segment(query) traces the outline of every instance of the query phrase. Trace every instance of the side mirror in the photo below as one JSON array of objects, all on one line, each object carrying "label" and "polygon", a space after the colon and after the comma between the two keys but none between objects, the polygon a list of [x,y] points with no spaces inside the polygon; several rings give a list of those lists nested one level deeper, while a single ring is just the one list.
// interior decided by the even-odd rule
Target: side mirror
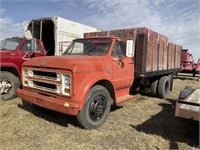
[{"label": "side mirror", "polygon": [[26,45],[27,50],[30,51],[31,51],[32,47],[31,49],[31,43],[28,42]]},{"label": "side mirror", "polygon": [[36,39],[31,39],[31,51],[35,51],[36,49]]},{"label": "side mirror", "polygon": [[27,40],[27,42],[26,47],[28,51],[34,52],[36,49],[36,39],[29,39],[31,40]]},{"label": "side mirror", "polygon": [[134,56],[135,48],[135,41],[131,40],[127,40],[126,45],[126,57],[133,57]]}]

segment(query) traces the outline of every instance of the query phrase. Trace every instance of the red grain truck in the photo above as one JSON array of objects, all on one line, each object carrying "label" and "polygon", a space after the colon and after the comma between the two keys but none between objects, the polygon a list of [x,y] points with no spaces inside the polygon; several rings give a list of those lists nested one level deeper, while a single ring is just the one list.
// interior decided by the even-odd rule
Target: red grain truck
[{"label": "red grain truck", "polygon": [[17,37],[12,37],[14,38],[8,38],[2,41],[0,47],[0,53],[1,61],[0,66],[1,70],[0,77],[0,99],[3,100],[8,100],[13,98],[16,97],[16,89],[20,87],[21,83],[20,81],[21,73],[21,67],[23,62],[30,59],[31,58],[40,56],[44,56],[46,53],[46,51],[42,42],[42,41],[34,39],[21,38]]},{"label": "red grain truck", "polygon": [[35,58],[25,62],[22,69],[22,75],[23,89],[18,89],[16,94],[21,98],[24,105],[29,104],[34,104],[44,108],[70,115],[76,116],[79,123],[83,128],[90,129],[96,128],[103,125],[110,111],[112,105],[118,105],[134,97],[129,93],[138,87],[151,88],[154,94],[162,98],[166,97],[168,93],[172,88],[173,82],[173,74],[180,70],[181,46],[169,43],[167,37],[163,36],[158,33],[146,28],[132,28],[130,29],[115,30],[100,32],[88,33],[84,34],[85,38],[75,39],[62,56],[50,56],[43,58]]}]

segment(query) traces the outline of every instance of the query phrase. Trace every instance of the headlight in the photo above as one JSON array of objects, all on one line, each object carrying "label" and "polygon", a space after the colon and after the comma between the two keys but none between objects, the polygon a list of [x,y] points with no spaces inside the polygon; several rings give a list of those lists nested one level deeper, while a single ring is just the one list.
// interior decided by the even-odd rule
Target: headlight
[{"label": "headlight", "polygon": [[33,77],[34,74],[32,70],[28,70],[28,75],[29,77]]},{"label": "headlight", "polygon": [[71,76],[68,74],[62,74],[62,94],[65,95],[70,96],[71,86]]},{"label": "headlight", "polygon": [[70,76],[68,75],[63,75],[65,76],[64,79],[64,85],[66,86],[70,86],[71,82],[70,84]]}]

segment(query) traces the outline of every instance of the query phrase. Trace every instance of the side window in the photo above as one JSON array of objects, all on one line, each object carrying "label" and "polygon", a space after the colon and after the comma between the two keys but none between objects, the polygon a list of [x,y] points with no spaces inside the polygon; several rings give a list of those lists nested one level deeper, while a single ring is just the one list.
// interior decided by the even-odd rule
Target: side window
[{"label": "side window", "polygon": [[27,46],[27,44],[31,44],[31,41],[27,40],[25,41],[27,42],[24,42],[21,48],[22,51],[28,51]]},{"label": "side window", "polygon": [[125,44],[124,44],[121,42],[116,42],[112,52],[112,56],[117,57],[125,57]]},{"label": "side window", "polygon": [[[28,52],[27,45],[30,44],[31,46],[31,41],[30,40],[26,40],[26,43],[25,41],[21,47],[21,50],[26,52],[27,50]],[[37,40],[36,42],[36,50],[34,51],[41,51],[41,46]]]}]

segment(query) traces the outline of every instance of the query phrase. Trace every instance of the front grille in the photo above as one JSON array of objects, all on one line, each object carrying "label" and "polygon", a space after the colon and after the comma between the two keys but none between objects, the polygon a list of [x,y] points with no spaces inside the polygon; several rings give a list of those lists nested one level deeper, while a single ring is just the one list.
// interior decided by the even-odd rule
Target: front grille
[{"label": "front grille", "polygon": [[28,86],[32,88],[38,89],[42,91],[45,91],[53,93],[59,93],[59,94],[61,93],[62,85],[61,77],[61,73],[57,73],[46,70],[44,71],[45,70],[40,71],[42,70],[27,70],[31,72],[31,74],[28,73]]},{"label": "front grille", "polygon": [[56,78],[55,79],[57,78],[57,74],[52,72],[47,72],[34,70],[33,72],[35,74],[33,75],[44,76],[52,78]]},{"label": "front grille", "polygon": [[49,88],[55,90],[56,90],[56,86],[57,85],[53,84],[46,83],[40,82],[35,81],[33,82],[35,86],[36,85],[39,87]]}]

